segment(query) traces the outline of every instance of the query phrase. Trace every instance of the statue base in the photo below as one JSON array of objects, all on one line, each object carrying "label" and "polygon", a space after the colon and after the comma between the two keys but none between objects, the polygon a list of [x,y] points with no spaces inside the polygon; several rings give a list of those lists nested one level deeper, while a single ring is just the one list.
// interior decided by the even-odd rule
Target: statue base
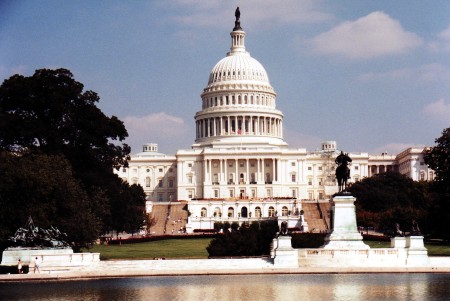
[{"label": "statue base", "polygon": [[325,244],[320,248],[331,249],[369,249],[370,247],[362,242],[362,235],[358,232],[357,228],[355,207],[354,202],[357,199],[347,192],[343,192],[338,195],[334,196],[332,200],[331,215],[332,232],[325,237]]},{"label": "statue base", "polygon": [[274,265],[280,267],[298,267],[298,251],[292,248],[291,241],[291,236],[280,236],[274,240],[274,248],[273,252],[274,260]]},{"label": "statue base", "polygon": [[66,266],[85,265],[100,261],[100,253],[73,253],[72,248],[60,249],[43,249],[21,248],[7,248],[4,252],[3,250],[1,265],[17,265],[19,259],[26,265],[34,266],[34,260],[37,256],[40,259],[42,267]]}]

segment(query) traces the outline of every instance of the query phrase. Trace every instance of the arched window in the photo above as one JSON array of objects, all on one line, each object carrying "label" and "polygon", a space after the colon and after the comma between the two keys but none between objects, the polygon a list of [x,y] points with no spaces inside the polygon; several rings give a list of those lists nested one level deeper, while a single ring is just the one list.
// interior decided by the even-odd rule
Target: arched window
[{"label": "arched window", "polygon": [[288,208],[285,206],[283,206],[282,209],[282,216],[288,216]]},{"label": "arched window", "polygon": [[270,206],[268,210],[268,215],[269,217],[273,217],[275,216],[275,212],[274,207]]},{"label": "arched window", "polygon": [[234,208],[233,207],[229,207],[228,210],[228,217],[234,217]]},{"label": "arched window", "polygon": [[256,207],[255,210],[255,217],[258,218],[262,217],[261,213],[261,209],[260,207]]},{"label": "arched window", "polygon": [[246,208],[245,206],[241,208],[241,217],[245,218],[248,217],[248,211],[247,206]]},{"label": "arched window", "polygon": [[214,210],[214,217],[221,217],[221,209],[218,207],[217,206]]},{"label": "arched window", "polygon": [[201,217],[206,217],[207,215],[207,209],[204,207],[202,207],[201,210]]}]

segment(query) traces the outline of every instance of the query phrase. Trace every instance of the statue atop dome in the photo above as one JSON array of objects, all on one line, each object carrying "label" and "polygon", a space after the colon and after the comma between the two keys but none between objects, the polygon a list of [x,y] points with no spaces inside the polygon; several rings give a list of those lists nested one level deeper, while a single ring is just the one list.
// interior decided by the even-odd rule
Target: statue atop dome
[{"label": "statue atop dome", "polygon": [[234,26],[233,31],[242,30],[241,26],[240,25],[240,12],[239,7],[237,7],[235,13],[235,19],[236,17],[235,24],[235,28]]}]

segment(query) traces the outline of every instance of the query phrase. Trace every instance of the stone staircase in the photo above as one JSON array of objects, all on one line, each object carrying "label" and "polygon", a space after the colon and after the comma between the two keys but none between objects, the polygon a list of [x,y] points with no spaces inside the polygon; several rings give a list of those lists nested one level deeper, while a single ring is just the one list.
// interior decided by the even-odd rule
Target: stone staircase
[{"label": "stone staircase", "polygon": [[155,218],[156,224],[152,226],[150,231],[152,235],[176,234],[180,234],[184,231],[187,221],[188,215],[187,211],[183,209],[186,204],[185,202],[173,202],[169,204],[153,204],[153,208],[151,214],[152,218]]},{"label": "stone staircase", "polygon": [[[314,233],[323,232],[327,232],[329,229],[329,210],[330,206],[329,202],[302,202],[302,208],[304,212],[304,216],[305,220],[308,224],[309,232],[316,232]],[[324,214],[326,223],[323,218]]]}]

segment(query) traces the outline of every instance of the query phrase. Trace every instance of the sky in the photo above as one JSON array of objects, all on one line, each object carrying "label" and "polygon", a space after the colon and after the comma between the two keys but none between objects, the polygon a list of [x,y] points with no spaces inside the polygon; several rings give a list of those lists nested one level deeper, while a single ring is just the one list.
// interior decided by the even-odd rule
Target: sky
[{"label": "sky", "polygon": [[94,91],[100,95],[99,108],[108,116],[116,116],[124,122],[129,134],[126,141],[132,148],[132,153],[140,152],[144,143],[158,143],[160,153],[175,154],[178,149],[189,149],[195,139],[195,113],[201,109],[200,95],[207,84],[209,73],[218,61],[225,57],[231,46],[230,33],[234,26],[236,6],[240,6],[242,27],[246,33],[246,50],[264,66],[277,95],[276,105],[283,113],[284,140],[293,148],[319,149],[321,141],[336,140],[339,149],[348,152],[388,153],[393,155],[411,146],[433,146],[444,129],[450,126],[450,1],[384,0],[371,1],[269,0],[230,0],[100,1],[0,0],[0,83],[15,74],[31,76],[37,68],[67,68],[73,73],[76,80],[84,84],[85,89]]}]

